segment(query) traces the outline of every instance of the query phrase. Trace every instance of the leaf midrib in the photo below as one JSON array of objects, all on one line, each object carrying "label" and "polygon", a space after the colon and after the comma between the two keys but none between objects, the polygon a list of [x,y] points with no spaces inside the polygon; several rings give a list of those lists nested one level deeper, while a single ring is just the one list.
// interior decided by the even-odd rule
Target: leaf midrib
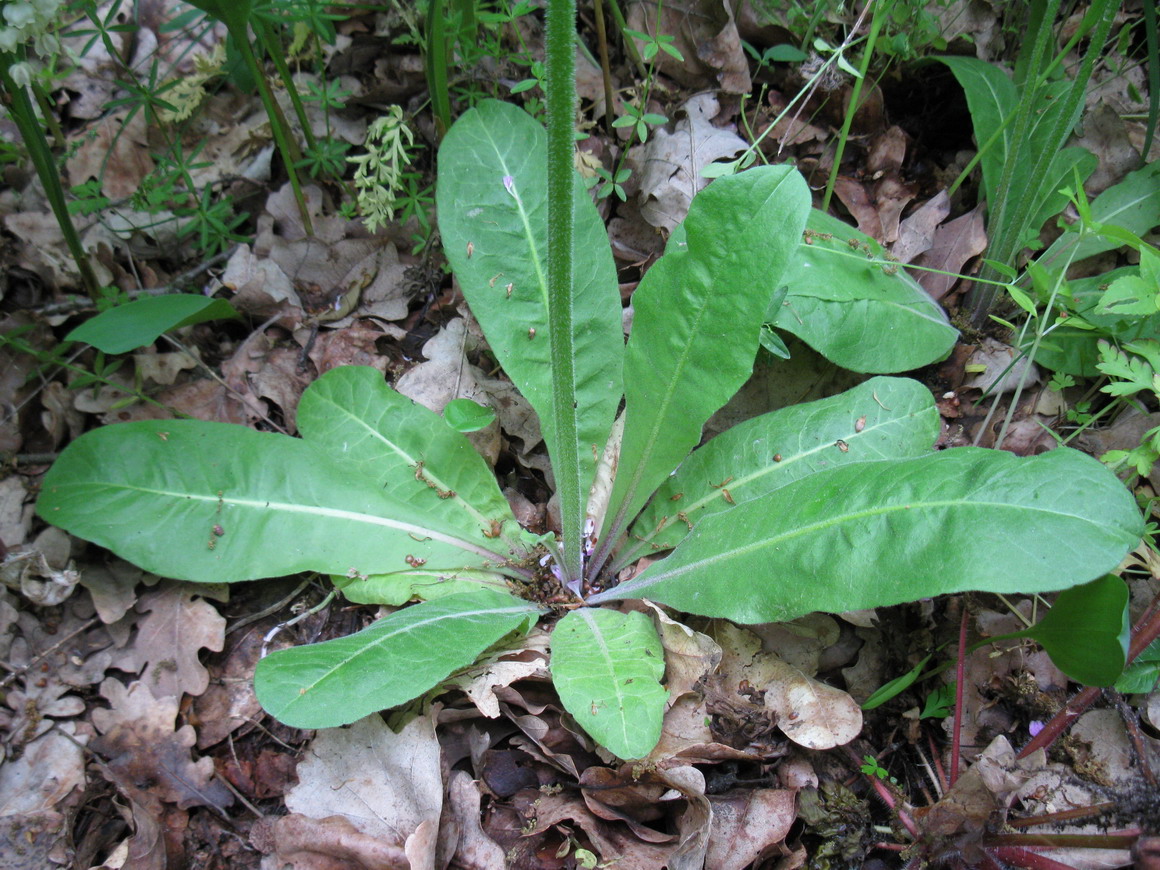
[{"label": "leaf midrib", "polygon": [[[403,532],[419,534],[481,556],[506,560],[506,556],[490,550],[473,542],[427,527],[366,513],[315,505],[303,505],[268,499],[246,499],[233,496],[207,496],[196,493],[158,489],[121,483],[93,482],[72,484],[70,488],[78,492],[90,489],[105,491],[113,489],[175,499],[218,505],[228,505],[260,511],[271,510],[285,513],[318,516],[395,529]],[[407,505],[408,510],[414,510],[413,506]]]}]

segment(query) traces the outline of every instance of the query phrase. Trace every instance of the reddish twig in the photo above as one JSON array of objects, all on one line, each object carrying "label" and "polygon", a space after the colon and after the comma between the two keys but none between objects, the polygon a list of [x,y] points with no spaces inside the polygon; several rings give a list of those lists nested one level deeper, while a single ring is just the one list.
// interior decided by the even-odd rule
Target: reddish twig
[{"label": "reddish twig", "polygon": [[960,622],[959,639],[956,672],[954,728],[952,739],[952,752],[949,772],[949,784],[953,787],[958,777],[960,761],[961,741],[961,727],[963,711],[963,691],[965,674],[966,641],[967,629],[968,609],[964,603]]}]

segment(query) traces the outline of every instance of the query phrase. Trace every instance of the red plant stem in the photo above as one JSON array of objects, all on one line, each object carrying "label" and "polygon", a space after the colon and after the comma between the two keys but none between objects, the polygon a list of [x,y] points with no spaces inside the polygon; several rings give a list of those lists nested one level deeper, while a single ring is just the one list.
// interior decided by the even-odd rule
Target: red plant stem
[{"label": "red plant stem", "polygon": [[885,785],[876,776],[868,775],[868,779],[882,800],[897,816],[900,822],[915,840],[919,838],[918,828],[910,815],[897,805],[893,795]]},{"label": "red plant stem", "polygon": [[1105,802],[1103,803],[1026,818],[1016,819],[1008,819],[1006,823],[1009,827],[1016,828],[1045,824],[1050,824],[1095,816],[1115,809],[1117,805],[1115,802]]},{"label": "red plant stem", "polygon": [[953,787],[958,777],[960,761],[962,717],[963,713],[963,690],[965,675],[965,664],[968,609],[964,603],[960,624],[958,650],[956,669],[955,704],[955,715],[950,768],[948,772],[950,785]]},{"label": "red plant stem", "polygon": [[[1073,722],[1095,702],[1102,690],[1098,687],[1085,687],[1068,702],[1066,706],[1048,721],[1040,732],[1031,739],[1018,754],[1017,758],[1024,758],[1041,748],[1045,748],[1055,741]],[[1133,629],[1131,642],[1125,664],[1131,663],[1142,651],[1160,635],[1160,609],[1157,605],[1160,599],[1155,599]]]},{"label": "red plant stem", "polygon": [[1025,847],[1048,848],[1119,849],[1128,850],[1133,846],[1138,838],[1135,834],[1086,834],[1022,833],[1020,834],[999,834],[988,837],[984,841],[987,848]]},{"label": "red plant stem", "polygon": [[1076,870],[1073,866],[1059,862],[1042,854],[1023,848],[1011,846],[1001,846],[988,851],[1001,861],[1030,870]]}]

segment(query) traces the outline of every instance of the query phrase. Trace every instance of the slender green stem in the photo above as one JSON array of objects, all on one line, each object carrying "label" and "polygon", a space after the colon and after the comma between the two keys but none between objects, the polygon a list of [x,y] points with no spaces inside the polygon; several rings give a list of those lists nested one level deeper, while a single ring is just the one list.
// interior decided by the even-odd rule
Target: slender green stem
[{"label": "slender green stem", "polygon": [[426,25],[426,50],[424,58],[427,83],[435,120],[438,138],[442,138],[451,125],[450,93],[449,92],[444,0],[431,0]]},{"label": "slender green stem", "polygon": [[1143,4],[1148,65],[1147,75],[1149,99],[1149,110],[1145,127],[1146,133],[1141,153],[1144,163],[1148,162],[1151,147],[1160,116],[1160,41],[1158,37],[1157,13],[1155,5],[1148,3]]},{"label": "slender green stem", "polygon": [[303,134],[304,140],[312,149],[316,143],[303,102],[295,84],[279,43],[267,23],[254,17],[251,21],[251,26],[273,63],[287,91]]},{"label": "slender green stem", "polygon": [[65,194],[59,172],[27,89],[15,83],[8,72],[11,65],[19,59],[13,52],[0,53],[0,83],[10,99],[9,112],[16,124],[43,187],[50,206],[60,228],[68,249],[76,264],[85,292],[92,298],[99,297],[100,285],[92,269],[68,210]]},{"label": "slender green stem", "polygon": [[850,101],[839,137],[833,163],[828,179],[821,207],[822,212],[828,210],[834,187],[854,117],[858,108],[862,88],[865,81],[877,38],[883,23],[893,4],[893,0],[872,0],[874,7],[867,41],[861,60],[858,77],[853,86]]},{"label": "slender green stem", "polygon": [[233,32],[234,40],[244,61],[254,78],[262,103],[270,122],[272,134],[279,152],[285,164],[292,189],[307,235],[314,235],[312,223],[299,178],[297,165],[301,158],[297,148],[289,136],[288,126],[279,106],[273,96],[249,40],[247,33],[244,28],[239,32]]},{"label": "slender green stem", "polygon": [[579,463],[577,458],[579,439],[574,384],[572,229],[573,225],[575,84],[574,80],[576,0],[549,0],[546,31],[546,67],[548,219],[548,318],[553,390],[553,414],[561,456],[553,457],[563,535],[563,571],[566,581],[581,577],[581,550],[585,493],[581,492]]},{"label": "slender green stem", "polygon": [[614,135],[612,124],[615,117],[615,106],[611,78],[609,56],[603,4],[603,0],[594,0],[594,11],[604,92],[606,101],[605,112],[605,128],[608,135]]},{"label": "slender green stem", "polygon": [[628,25],[617,0],[609,0],[609,7],[615,21],[622,34],[626,52],[637,69],[639,76],[644,79],[646,73],[643,61],[632,38],[623,33]]}]

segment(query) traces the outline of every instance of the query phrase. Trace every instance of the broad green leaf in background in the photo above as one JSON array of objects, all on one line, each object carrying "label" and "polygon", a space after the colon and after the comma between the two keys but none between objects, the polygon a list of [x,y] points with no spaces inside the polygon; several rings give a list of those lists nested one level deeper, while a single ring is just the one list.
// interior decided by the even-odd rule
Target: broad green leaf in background
[{"label": "broad green leaf in background", "polygon": [[624,760],[647,756],[658,743],[668,691],[659,683],[665,668],[662,644],[651,620],[641,612],[621,612],[609,609],[582,608],[569,613],[556,625],[551,638],[551,671],[554,684],[564,706],[584,729],[604,747]]},{"label": "broad green leaf in background", "polygon": [[193,294],[174,294],[170,295],[144,297],[101,313],[72,330],[65,338],[86,343],[106,353],[119,354],[152,344],[161,334],[180,327],[213,320],[238,317],[238,312],[226,301]]},{"label": "broad green leaf in background", "polygon": [[443,409],[443,416],[446,424],[456,431],[462,433],[468,433],[478,431],[487,427],[496,417],[495,410],[483,406],[469,399],[460,398],[451,400]]},{"label": "broad green leaf in background", "polygon": [[1039,233],[1047,222],[1066,208],[1069,200],[1063,190],[1074,185],[1076,173],[1081,180],[1086,180],[1098,166],[1098,159],[1089,151],[1080,147],[1067,147],[1057,151],[1048,167],[1046,177],[1041,185],[1035,210],[1025,229],[1025,236],[1018,242],[1023,247],[1040,248]]},{"label": "broad green leaf in background", "polygon": [[613,573],[642,555],[676,546],[687,534],[688,526],[707,516],[766,493],[818,471],[847,463],[920,456],[930,451],[939,432],[940,420],[929,388],[911,379],[875,377],[841,395],[781,409],[746,421],[721,434],[693,452],[659,490],[633,526],[630,544],[612,565]]},{"label": "broad green leaf in background", "polygon": [[1091,582],[1062,591],[1051,608],[1038,623],[1022,631],[1003,636],[994,640],[1025,637],[1034,639],[1047,651],[1055,665],[1074,681],[1091,686],[1111,686],[1123,672],[1131,637],[1131,628],[1128,609],[1129,592],[1124,580],[1114,575],[1108,574]]},{"label": "broad green leaf in background", "polygon": [[481,568],[503,564],[508,557],[506,546],[463,531],[385,493],[379,483],[302,440],[234,425],[182,420],[119,423],[91,431],[72,443],[46,474],[36,509],[44,520],[106,548],[150,572],[194,582],[233,582],[309,571],[354,576],[405,570],[424,559],[430,569]]},{"label": "broad green leaf in background", "polygon": [[574,457],[564,457],[554,427],[552,380],[549,347],[546,247],[547,241],[546,135],[543,127],[515,105],[488,99],[458,118],[439,149],[437,200],[444,250],[471,308],[501,365],[537,412],[552,462],[578,461],[585,491],[594,476],[595,458],[605,443],[622,393],[623,336],[617,278],[605,228],[578,175],[575,180],[573,256],[574,308],[572,315],[575,368],[574,395],[579,409],[579,444]]},{"label": "broad green leaf in background", "polygon": [[394,391],[379,372],[371,367],[349,366],[330,370],[310,385],[301,398],[297,414],[298,426],[304,439],[335,460],[354,469],[354,477],[363,477],[380,487],[390,498],[413,505],[420,511],[462,531],[465,537],[491,549],[500,549],[516,559],[526,555],[541,539],[521,530],[496,482],[495,474],[465,436],[449,427],[439,415]]},{"label": "broad green leaf in background", "polygon": [[541,611],[533,605],[501,592],[481,589],[394,611],[360,632],[321,643],[275,651],[258,662],[255,675],[255,692],[264,709],[283,723],[297,728],[327,728],[348,724],[374,712],[402,704],[424,694],[454,672],[472,664],[481,653],[512,632],[525,633],[535,625]]},{"label": "broad green leaf in background", "polygon": [[[1125,176],[1122,181],[1099,194],[1091,203],[1092,218],[1096,223],[1116,225],[1142,237],[1160,224],[1160,161],[1155,161]],[[1038,259],[1038,263],[1049,269],[1064,265],[1063,257],[1070,254],[1073,246],[1072,263],[1121,246],[1119,241],[1088,233],[1081,240],[1078,232],[1066,232],[1048,247]]]},{"label": "broad green leaf in background", "polygon": [[587,599],[591,604],[641,596],[688,612],[748,623],[788,620],[812,611],[838,612],[882,606],[964,590],[1041,592],[1075,586],[1114,569],[1143,533],[1143,522],[1129,491],[1095,459],[1065,447],[1029,459],[986,449],[960,448],[920,458],[853,464],[821,472],[702,520],[669,556],[631,580]]},{"label": "broad green leaf in background", "polygon": [[[1139,277],[1139,267],[1124,267],[1104,274],[1070,281],[1066,285],[1070,298],[1067,304],[1068,309],[1099,330],[1085,329],[1064,323],[1054,328],[1043,338],[1033,361],[1052,370],[1083,377],[1098,377],[1100,373],[1096,366],[1100,358],[1097,345],[1099,339],[1113,338],[1120,345],[1160,334],[1160,311],[1147,317],[1114,313],[1100,313],[1098,309],[1105,296],[1106,288],[1125,277]],[[1029,351],[1034,337],[1029,335],[1022,350]]]},{"label": "broad green leaf in background", "polygon": [[809,202],[808,188],[798,171],[786,166],[770,166],[718,179],[694,198],[682,226],[670,237],[665,254],[646,274],[633,296],[635,314],[625,362],[625,430],[606,528],[622,531],[656,488],[700,440],[703,423],[736,392],[752,372],[764,311],[800,238]]},{"label": "broad green leaf in background", "polygon": [[782,304],[768,311],[766,319],[775,326],[796,335],[835,364],[854,371],[872,373],[908,371],[945,358],[954,345],[958,333],[947,320],[940,306],[900,267],[868,263],[865,253],[851,248],[851,239],[881,259],[884,250],[874,239],[817,209],[811,210],[807,225],[812,234],[811,244],[801,243],[781,280],[790,287]]},{"label": "broad green leaf in background", "polygon": [[1160,256],[1151,246],[1145,246],[1139,252],[1140,256],[1139,275],[1126,275],[1109,282],[1097,309],[1101,313],[1106,313],[1130,316],[1150,316],[1159,312],[1158,295],[1160,291]]},{"label": "broad green leaf in background", "polygon": [[1008,158],[1015,150],[1014,132],[1012,124],[1003,122],[1014,114],[1019,100],[1018,93],[1010,76],[997,66],[972,57],[945,56],[936,58],[950,68],[964,91],[972,120],[977,147],[984,150],[980,159],[982,172],[984,197],[988,203],[995,203],[996,189]]}]

